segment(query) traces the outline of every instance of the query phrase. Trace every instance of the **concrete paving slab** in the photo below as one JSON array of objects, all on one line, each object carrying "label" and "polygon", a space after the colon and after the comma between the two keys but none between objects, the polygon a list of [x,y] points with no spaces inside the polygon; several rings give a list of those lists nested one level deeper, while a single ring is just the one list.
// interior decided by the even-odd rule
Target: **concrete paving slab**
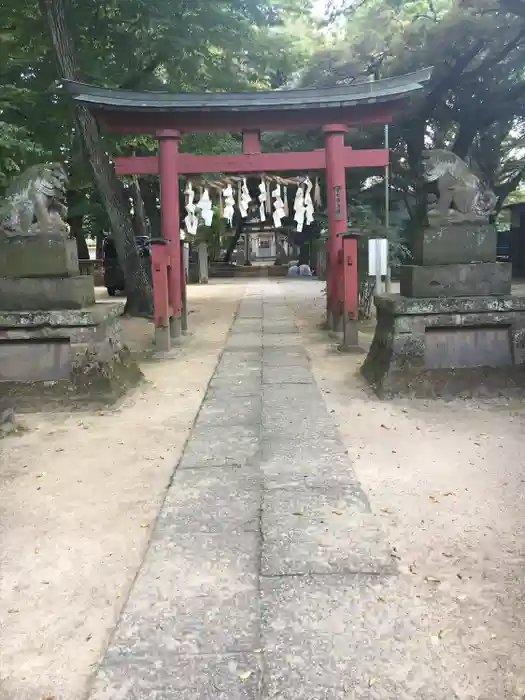
[{"label": "concrete paving slab", "polygon": [[326,490],[314,489],[281,489],[264,492],[262,519],[263,539],[262,562],[261,572],[264,576],[315,573],[356,573],[379,574],[393,571],[390,551],[386,544],[384,535],[374,517],[369,511],[368,500],[358,485],[351,488]]},{"label": "concrete paving slab", "polygon": [[443,685],[442,674],[437,674],[439,652],[432,644],[433,630],[425,629],[421,616],[421,603],[411,596],[400,596],[398,580],[388,577],[344,576],[302,576],[264,579],[262,583],[262,636],[265,655],[267,697],[294,698],[357,698],[365,700],[448,700],[457,697],[451,688]]},{"label": "concrete paving slab", "polygon": [[[262,424],[265,438],[272,440],[283,434],[288,436],[290,450],[299,445],[318,445],[321,438],[339,441],[336,423],[332,417],[327,411],[318,388],[314,383],[289,385],[285,383],[277,385],[263,385],[263,395]],[[263,368],[263,378],[264,374],[266,368]]]},{"label": "concrete paving slab", "polygon": [[210,383],[206,395],[206,399],[216,398],[220,398],[225,401],[235,401],[238,397],[261,396],[261,387],[260,382],[251,382],[247,383],[239,382],[236,384],[229,383],[221,377],[214,384]]},{"label": "concrete paving slab", "polygon": [[231,334],[226,341],[225,348],[226,351],[233,349],[251,350],[263,347],[262,346],[262,334],[257,332],[249,331],[241,333]]},{"label": "concrete paving slab", "polygon": [[338,467],[342,465],[349,465],[348,456],[338,437],[328,436],[323,440],[313,444],[310,440],[302,439],[291,440],[290,435],[283,431],[279,433],[264,430],[261,441],[261,459],[264,466],[272,462],[282,462],[284,469],[287,464],[308,465],[308,469]]},{"label": "concrete paving slab", "polygon": [[285,366],[264,366],[262,377],[263,384],[275,384],[279,385],[288,384],[314,384],[315,382],[311,371],[307,365],[301,366],[297,364]]},{"label": "concrete paving slab", "polygon": [[225,350],[222,354],[218,363],[217,367],[237,366],[247,364],[247,365],[261,363],[262,359],[262,347],[250,350],[246,350],[241,356],[237,350]]},{"label": "concrete paving slab", "polygon": [[114,658],[129,656],[147,659],[154,665],[160,650],[174,654],[209,654],[248,651],[258,647],[259,639],[259,593],[254,585],[243,591],[229,591],[220,589],[207,596],[202,595],[173,597],[167,600],[158,600],[142,608],[125,611],[122,616],[118,634],[109,653]]},{"label": "concrete paving slab", "polygon": [[278,334],[280,333],[264,333],[262,337],[262,348],[282,348],[288,346],[297,346],[300,342],[300,337],[298,333]]},{"label": "concrete paving slab", "polygon": [[164,505],[158,521],[158,526],[162,531],[173,530],[173,537],[185,532],[197,532],[221,533],[227,530],[257,531],[261,499],[261,477],[259,473],[233,468],[218,468],[210,470],[197,469],[178,470],[166,497]]},{"label": "concrete paving slab", "polygon": [[260,396],[248,396],[246,397],[238,397],[233,401],[224,401],[224,397],[210,397],[206,399],[198,415],[195,425],[198,428],[208,426],[241,426],[243,425],[260,426],[262,415],[262,400]]},{"label": "concrete paving slab", "polygon": [[121,661],[105,664],[96,682],[90,700],[258,700],[262,674],[260,654],[238,653],[229,654],[198,656],[193,655],[174,657],[170,654],[160,654],[153,664],[150,659],[132,657]]},{"label": "concrete paving slab", "polygon": [[173,529],[168,527],[164,530],[159,526],[155,531],[148,551],[126,608],[130,612],[141,610],[163,600],[212,596],[222,591],[225,595],[249,591],[256,583],[259,566],[258,548],[259,533],[235,530],[212,533],[175,533]]},{"label": "concrete paving slab", "polygon": [[260,371],[254,370],[239,376],[230,376],[227,372],[223,372],[213,377],[208,386],[208,390],[221,390],[225,393],[238,394],[255,394],[260,393],[262,380],[262,367]]},{"label": "concrete paving slab", "polygon": [[220,426],[194,428],[186,446],[184,453],[179,465],[179,469],[219,467],[226,466],[235,467],[244,467],[253,461],[258,453],[259,445],[259,429],[246,426],[233,426],[227,430]]},{"label": "concrete paving slab", "polygon": [[231,335],[232,334],[261,333],[263,328],[261,320],[252,318],[248,319],[239,319],[235,321],[230,330]]},{"label": "concrete paving slab", "polygon": [[262,360],[263,366],[267,366],[284,367],[288,366],[297,367],[309,367],[309,359],[304,349],[299,346],[287,346],[286,349],[276,348],[264,348],[262,354]]},{"label": "concrete paving slab", "polygon": [[294,323],[289,320],[280,321],[275,321],[265,320],[262,325],[262,329],[264,334],[284,334],[297,333],[297,329]]},{"label": "concrete paving slab", "polygon": [[[359,621],[359,596],[393,570],[391,556],[339,438],[337,427],[314,380],[290,309],[282,299],[277,285],[255,281],[242,303],[158,519],[148,551],[98,675],[91,700],[263,700],[279,698],[298,700],[346,700],[346,682],[356,698],[375,700],[356,671],[376,620]],[[408,700],[408,696],[393,694],[388,699]]]}]

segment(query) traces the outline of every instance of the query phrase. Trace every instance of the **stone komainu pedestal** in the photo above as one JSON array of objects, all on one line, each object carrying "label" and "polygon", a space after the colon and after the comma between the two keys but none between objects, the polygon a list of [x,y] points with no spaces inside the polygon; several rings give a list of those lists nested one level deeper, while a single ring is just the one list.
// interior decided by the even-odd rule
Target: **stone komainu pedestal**
[{"label": "stone komainu pedestal", "polygon": [[511,264],[496,262],[497,231],[485,221],[438,222],[434,220],[419,238],[414,254],[414,264],[402,267],[400,273],[400,295],[381,295],[376,297],[377,325],[373,342],[362,369],[363,375],[380,394],[408,393],[416,396],[451,395],[462,393],[494,393],[525,384],[525,298],[511,297]]},{"label": "stone komainu pedestal", "polygon": [[45,394],[93,394],[101,398],[114,398],[140,378],[140,370],[130,358],[120,339],[120,306],[116,304],[96,304],[93,277],[80,275],[75,241],[66,239],[60,233],[6,238],[0,231],[0,391],[20,395],[30,388],[38,396]]}]

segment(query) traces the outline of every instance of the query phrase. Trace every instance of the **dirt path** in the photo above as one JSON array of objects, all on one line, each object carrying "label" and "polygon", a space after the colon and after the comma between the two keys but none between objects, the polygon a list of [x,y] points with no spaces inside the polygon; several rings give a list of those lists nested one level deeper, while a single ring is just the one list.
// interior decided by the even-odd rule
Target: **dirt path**
[{"label": "dirt path", "polygon": [[[223,284],[189,288],[190,327],[195,334],[186,339],[182,348],[163,361],[142,363],[146,382],[126,398],[118,409],[92,413],[29,415],[22,417],[29,432],[0,441],[0,698],[7,700],[77,700],[83,697],[88,677],[104,650],[147,546],[150,530],[220,354],[245,284]],[[127,321],[123,333],[133,348],[140,350],[152,332],[144,321]]]},{"label": "dirt path", "polygon": [[[408,597],[419,610],[421,631],[430,643],[437,660],[429,670],[433,677],[441,675],[444,686],[452,688],[456,698],[522,700],[525,696],[525,607],[523,580],[525,541],[525,484],[524,455],[525,409],[522,404],[499,401],[380,401],[372,397],[356,373],[363,357],[340,355],[330,348],[326,335],[317,329],[325,301],[316,282],[309,285],[288,284],[285,293],[295,312],[316,378],[330,410],[335,412],[345,444],[374,511],[380,515],[383,527],[399,558],[400,577],[396,595]],[[361,337],[364,346],[372,339],[370,334]],[[382,698],[379,687],[374,691]],[[414,648],[415,655],[424,653]]]}]

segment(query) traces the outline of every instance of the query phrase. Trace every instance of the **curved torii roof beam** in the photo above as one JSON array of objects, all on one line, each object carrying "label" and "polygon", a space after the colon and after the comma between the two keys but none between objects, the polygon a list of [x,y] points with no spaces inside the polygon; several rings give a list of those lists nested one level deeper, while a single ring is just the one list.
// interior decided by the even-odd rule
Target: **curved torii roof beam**
[{"label": "curved torii roof beam", "polygon": [[351,125],[373,123],[388,123],[403,101],[421,89],[433,74],[430,68],[409,74],[370,82],[362,82],[319,89],[315,88],[237,93],[200,93],[138,92],[117,89],[96,87],[76,82],[66,81],[65,86],[76,102],[90,109],[110,131],[154,133],[164,129],[176,129],[182,132],[199,131],[232,131],[254,130],[269,131],[319,127],[332,123]]}]

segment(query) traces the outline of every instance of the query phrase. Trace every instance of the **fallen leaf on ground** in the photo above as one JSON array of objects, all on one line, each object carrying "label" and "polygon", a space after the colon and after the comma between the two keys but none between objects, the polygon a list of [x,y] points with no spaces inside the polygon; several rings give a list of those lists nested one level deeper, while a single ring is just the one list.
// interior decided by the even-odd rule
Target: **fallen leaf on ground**
[{"label": "fallen leaf on ground", "polygon": [[441,583],[441,580],[435,577],[431,576],[425,576],[425,580],[430,583]]},{"label": "fallen leaf on ground", "polygon": [[239,673],[238,675],[241,680],[247,680],[252,675],[253,671],[249,670],[251,671],[247,671]]}]

